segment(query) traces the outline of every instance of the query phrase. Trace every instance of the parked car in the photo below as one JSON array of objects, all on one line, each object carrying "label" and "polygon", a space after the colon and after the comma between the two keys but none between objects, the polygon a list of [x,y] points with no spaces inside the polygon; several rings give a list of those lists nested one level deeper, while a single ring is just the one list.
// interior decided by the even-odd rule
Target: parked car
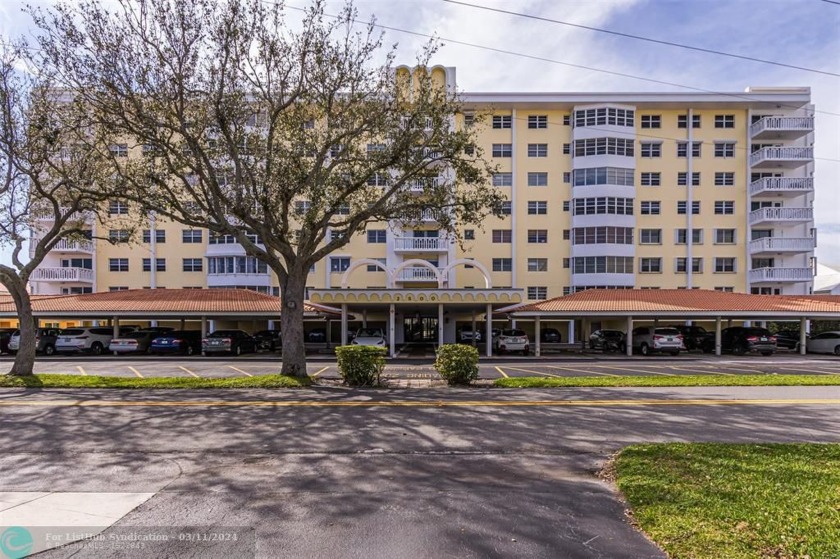
[{"label": "parked car", "polygon": [[359,328],[356,332],[352,340],[351,345],[375,346],[384,347],[387,345],[387,341],[381,328]]},{"label": "parked car", "polygon": [[643,355],[648,355],[653,352],[667,352],[674,356],[678,355],[681,350],[685,348],[682,334],[675,328],[668,327],[658,328],[643,326],[633,329],[632,334],[632,344],[634,352],[638,350]]},{"label": "parked car", "polygon": [[521,351],[524,355],[528,355],[530,351],[530,345],[528,337],[525,331],[518,329],[505,329],[500,331],[493,341],[493,346],[498,353],[503,353],[507,351]]},{"label": "parked car", "polygon": [[589,348],[593,350],[598,349],[605,351],[626,351],[626,336],[624,332],[619,330],[613,330],[603,329],[594,331],[589,338]]},{"label": "parked car", "polygon": [[684,324],[682,325],[673,325],[668,327],[678,330],[682,336],[684,345],[686,350],[695,350],[702,349],[703,344],[709,333],[702,327],[694,325],[689,326]]},{"label": "parked car", "polygon": [[307,333],[306,338],[307,342],[312,343],[326,343],[326,330],[323,328],[316,328],[311,330]]},{"label": "parked car", "polygon": [[9,353],[9,343],[12,336],[18,329],[12,328],[0,328],[0,354],[5,353]]},{"label": "parked car", "polygon": [[150,352],[154,354],[173,354],[192,355],[202,352],[202,340],[201,331],[195,330],[174,330],[169,332],[159,334],[153,338],[150,347]]},{"label": "parked car", "polygon": [[241,330],[218,330],[202,338],[202,351],[204,354],[219,353],[230,353],[237,356],[247,352],[256,352],[257,346],[255,338],[246,332]]},{"label": "parked car", "polygon": [[152,340],[150,347],[151,354],[170,354],[175,353],[189,356],[201,352],[202,348],[202,340],[201,331],[195,330],[174,330],[164,334],[160,334]]},{"label": "parked car", "polygon": [[544,328],[546,329],[541,329],[540,334],[541,342],[546,343],[560,343],[562,338],[560,333],[557,329],[551,328]]},{"label": "parked car", "polygon": [[840,355],[840,331],[829,331],[814,335],[808,340],[806,346],[807,352],[814,353],[831,353],[835,355]]},{"label": "parked car", "polygon": [[479,343],[483,338],[482,334],[480,330],[474,332],[470,326],[462,327],[459,333],[459,342],[462,343],[470,344],[474,341]]},{"label": "parked car", "polygon": [[[35,340],[36,348],[36,353],[41,353],[48,356],[53,355],[56,351],[56,343],[57,337],[61,334],[62,330],[55,328],[37,328]],[[8,342],[8,351],[12,354],[16,354],[20,346],[20,330],[15,330]]]},{"label": "parked car", "polygon": [[278,328],[273,330],[265,330],[259,331],[254,334],[257,344],[258,349],[264,349],[272,352],[282,348],[282,341],[281,332]]},{"label": "parked car", "polygon": [[[776,338],[766,328],[752,327],[732,327],[721,330],[721,352],[731,352],[736,355],[742,355],[749,352],[758,352],[765,356],[772,355],[776,350]],[[713,334],[704,341],[703,351],[707,353],[714,352],[715,339]]]},{"label": "parked car", "polygon": [[[791,350],[795,352],[799,352],[800,346],[800,332],[797,330],[782,330],[775,334],[777,344],[777,348],[782,348]],[[808,337],[806,333],[806,348],[808,345],[807,343]]]},{"label": "parked car", "polygon": [[153,339],[172,330],[172,328],[155,328],[151,329],[136,330],[120,336],[111,340],[108,349],[115,355],[126,353],[149,353]]},{"label": "parked car", "polygon": [[62,330],[56,341],[55,350],[59,353],[90,353],[94,355],[101,355],[107,350],[113,337],[114,329],[110,327],[76,327]]}]

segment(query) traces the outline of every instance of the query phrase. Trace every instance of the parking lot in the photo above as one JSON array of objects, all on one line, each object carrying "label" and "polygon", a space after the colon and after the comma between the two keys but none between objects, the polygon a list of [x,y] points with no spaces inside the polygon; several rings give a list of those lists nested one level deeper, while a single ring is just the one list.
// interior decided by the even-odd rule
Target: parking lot
[{"label": "parking lot", "polygon": [[[782,352],[773,356],[716,357],[698,353],[673,358],[669,356],[630,357],[614,354],[573,354],[540,358],[504,356],[481,360],[479,377],[483,379],[531,376],[558,377],[581,376],[603,376],[608,377],[631,376],[776,374],[803,374],[840,375],[840,358],[828,355],[800,355]],[[256,376],[279,373],[282,356],[277,354],[260,353],[236,357],[211,357],[99,356],[72,356],[38,357],[34,366],[36,374],[76,374],[143,378],[166,377],[223,378]],[[385,378],[416,379],[438,379],[430,359],[399,359],[389,361],[385,370]],[[327,379],[339,379],[335,359],[323,356],[309,361],[307,369],[310,376]],[[13,361],[9,355],[0,358],[0,370],[6,369]]]}]

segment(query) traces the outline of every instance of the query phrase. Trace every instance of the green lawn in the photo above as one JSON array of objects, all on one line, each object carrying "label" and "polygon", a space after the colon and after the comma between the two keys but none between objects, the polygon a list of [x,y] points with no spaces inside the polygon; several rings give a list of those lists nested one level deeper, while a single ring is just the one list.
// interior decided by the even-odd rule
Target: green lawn
[{"label": "green lawn", "polygon": [[840,375],[783,375],[770,374],[766,375],[735,375],[729,376],[707,375],[640,376],[602,377],[516,377],[496,379],[493,384],[497,387],[512,388],[588,387],[666,387],[689,386],[795,386],[840,385]]},{"label": "green lawn", "polygon": [[614,465],[617,485],[626,498],[637,524],[674,559],[691,558],[816,558],[832,559],[840,557],[840,444],[755,444],[677,443],[636,445],[625,448],[618,456]]},{"label": "green lawn", "polygon": [[310,386],[311,382],[307,377],[302,379],[277,374],[244,378],[204,378],[182,377],[142,378],[99,376],[43,374],[24,377],[18,377],[7,375],[0,375],[0,387],[61,388],[109,388],[128,389],[151,388],[179,389],[230,388],[298,388]]}]

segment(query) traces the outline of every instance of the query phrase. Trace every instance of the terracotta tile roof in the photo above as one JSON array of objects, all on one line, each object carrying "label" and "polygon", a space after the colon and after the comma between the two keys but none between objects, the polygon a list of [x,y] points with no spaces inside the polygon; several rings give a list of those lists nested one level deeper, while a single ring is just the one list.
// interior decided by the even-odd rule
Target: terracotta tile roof
[{"label": "terracotta tile roof", "polygon": [[[70,315],[100,313],[106,316],[121,313],[173,314],[178,313],[193,315],[205,314],[210,315],[238,314],[279,315],[281,308],[280,298],[248,290],[234,289],[142,289],[74,295],[32,295],[33,310],[36,314],[53,313]],[[304,303],[304,313],[340,314],[339,310],[329,307]],[[10,296],[0,294],[0,314],[15,314],[15,308]]]},{"label": "terracotta tile roof", "polygon": [[749,312],[790,314],[833,313],[840,315],[840,296],[825,296],[813,295],[805,296],[753,295],[741,293],[730,293],[706,290],[635,290],[606,290],[590,289],[570,295],[543,301],[504,308],[499,312],[520,313],[601,313],[613,312],[624,314],[636,312],[652,314],[661,313],[711,313],[717,311],[732,313],[745,313]]}]

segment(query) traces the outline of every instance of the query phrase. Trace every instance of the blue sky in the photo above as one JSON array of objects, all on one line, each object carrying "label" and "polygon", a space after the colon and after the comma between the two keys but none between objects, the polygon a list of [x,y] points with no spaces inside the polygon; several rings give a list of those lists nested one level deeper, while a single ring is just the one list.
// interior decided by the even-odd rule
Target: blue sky
[{"label": "blue sky", "polygon": [[[375,14],[381,24],[439,36],[491,47],[716,91],[741,92],[748,86],[810,86],[818,112],[816,130],[816,219],[819,230],[818,258],[822,263],[840,266],[840,160],[840,145],[840,78],[649,43],[447,3],[442,0],[361,0],[355,3],[363,20]],[[840,5],[814,0],[551,0],[463,0],[472,3],[659,39],[840,73]],[[458,85],[464,91],[616,91],[687,90],[453,44],[443,44],[434,62],[458,68]],[[5,36],[24,34],[32,27],[28,16],[19,13],[24,1],[5,0],[0,5],[0,30]],[[389,30],[385,43],[399,43],[399,62],[411,63],[424,39]],[[328,11],[337,12],[342,2],[330,0]],[[304,0],[289,0],[289,6],[306,6]],[[47,0],[29,0],[36,5],[50,4]]]}]

